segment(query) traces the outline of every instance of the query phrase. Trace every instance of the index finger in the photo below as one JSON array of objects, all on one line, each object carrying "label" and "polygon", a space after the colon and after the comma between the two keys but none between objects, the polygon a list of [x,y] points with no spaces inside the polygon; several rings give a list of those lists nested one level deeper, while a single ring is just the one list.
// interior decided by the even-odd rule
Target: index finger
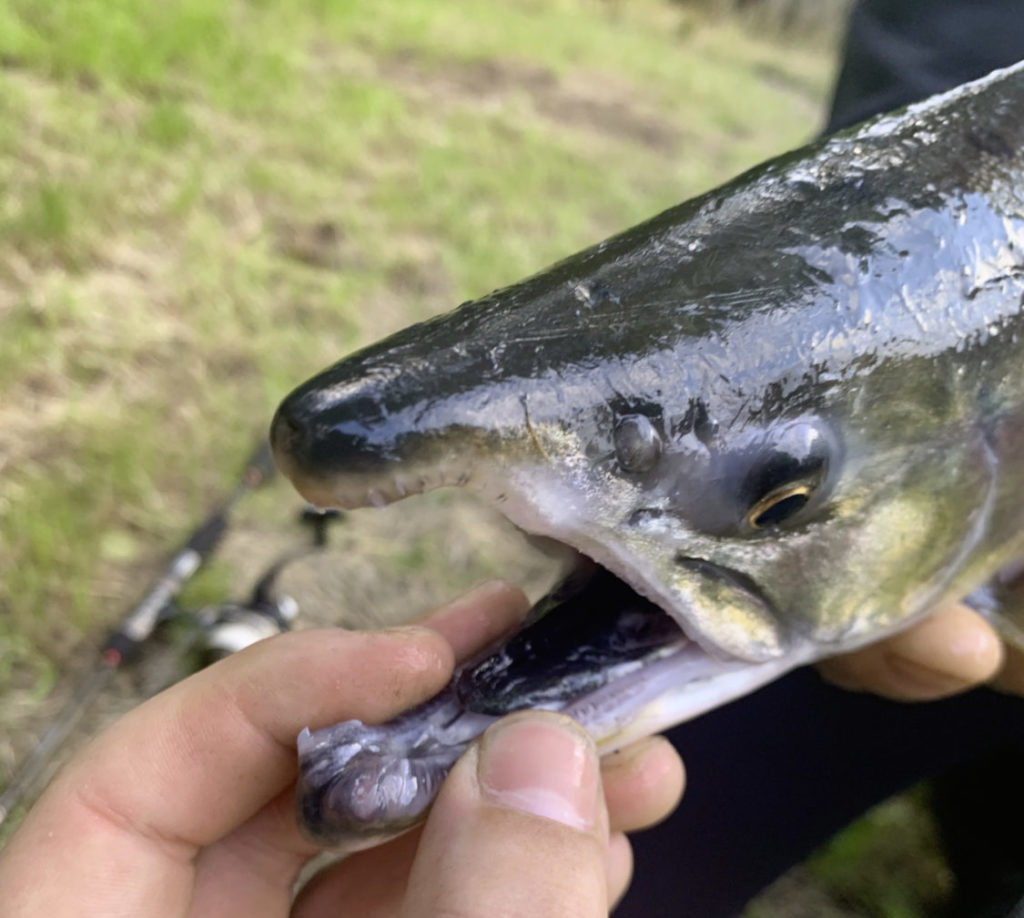
[{"label": "index finger", "polygon": [[138,707],[101,735],[57,777],[0,857],[0,883],[6,903],[17,902],[37,910],[55,904],[46,914],[62,914],[61,896],[72,890],[77,914],[175,914],[190,901],[194,854],[247,819],[295,779],[295,736],[304,726],[317,727],[355,717],[369,721],[385,720],[439,691],[452,673],[452,650],[440,634],[425,628],[405,628],[382,632],[307,631],[283,635],[254,646],[194,676]]}]

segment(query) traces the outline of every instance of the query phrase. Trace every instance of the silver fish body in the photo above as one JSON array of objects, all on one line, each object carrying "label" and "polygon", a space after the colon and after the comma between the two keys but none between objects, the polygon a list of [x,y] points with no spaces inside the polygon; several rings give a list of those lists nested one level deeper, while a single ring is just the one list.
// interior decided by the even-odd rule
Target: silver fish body
[{"label": "silver fish body", "polygon": [[[631,636],[629,660],[610,661],[579,698],[562,693],[544,704],[578,715],[608,748],[722,703],[799,664],[872,641],[911,623],[944,597],[965,595],[1024,551],[1024,64],[781,157],[534,276],[346,358],[288,396],[271,429],[278,463],[310,501],[351,508],[441,486],[469,487],[523,528],[568,544],[629,586],[631,615],[668,614],[682,632],[641,650]],[[311,834],[330,843],[372,838],[403,826],[422,812],[450,760],[498,713],[481,696],[498,689],[500,666],[486,664],[471,680],[390,730],[349,724],[299,738],[305,787],[299,805]],[[615,633],[634,633],[629,615],[613,616]]]}]

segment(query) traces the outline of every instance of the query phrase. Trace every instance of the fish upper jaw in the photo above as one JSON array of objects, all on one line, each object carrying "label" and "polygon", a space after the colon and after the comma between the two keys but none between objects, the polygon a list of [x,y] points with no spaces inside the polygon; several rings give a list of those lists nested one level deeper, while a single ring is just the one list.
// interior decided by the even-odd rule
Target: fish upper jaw
[{"label": "fish upper jaw", "polygon": [[444,487],[463,487],[471,480],[476,464],[473,453],[466,442],[486,437],[486,432],[469,430],[465,437],[413,431],[385,420],[367,424],[355,414],[347,418],[344,411],[322,412],[306,404],[315,400],[299,390],[282,403],[271,422],[270,439],[276,464],[304,498],[316,506],[348,509],[389,504],[405,497]]},{"label": "fish upper jaw", "polygon": [[543,459],[539,442],[532,436],[525,405],[515,381],[494,385],[466,381],[452,384],[451,391],[441,394],[440,372],[434,367],[432,382],[417,386],[427,371],[396,367],[391,360],[378,360],[369,370],[363,365],[371,359],[357,355],[301,385],[282,401],[271,423],[270,440],[276,463],[304,497],[317,506],[347,509],[387,504],[410,495],[440,488],[469,486],[479,469],[487,468],[489,480],[497,479],[506,465],[523,466]]},{"label": "fish upper jaw", "polygon": [[[793,637],[788,635],[769,597],[749,578],[738,571],[689,553],[694,544],[678,533],[644,533],[623,521],[634,516],[633,512],[588,506],[587,491],[571,487],[549,467],[535,466],[504,478],[500,486],[484,487],[480,494],[520,529],[566,545],[604,567],[671,616],[687,636],[709,654],[719,659],[758,663],[781,658],[792,650]],[[601,502],[603,496],[591,492],[588,500]]]}]

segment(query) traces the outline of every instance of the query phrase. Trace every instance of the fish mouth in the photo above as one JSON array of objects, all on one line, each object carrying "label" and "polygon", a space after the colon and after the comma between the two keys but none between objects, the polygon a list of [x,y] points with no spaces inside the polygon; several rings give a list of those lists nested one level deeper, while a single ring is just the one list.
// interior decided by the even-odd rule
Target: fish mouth
[{"label": "fish mouth", "polygon": [[714,657],[686,636],[673,618],[607,570],[581,556],[570,577],[534,605],[520,632],[457,669],[450,684],[431,700],[380,726],[351,720],[314,731],[304,730],[298,738],[299,774],[296,815],[305,834],[318,845],[353,852],[380,844],[422,822],[451,767],[486,728],[505,714],[528,709],[554,710],[575,719],[593,736],[602,755],[691,718],[775,679],[798,661],[781,660],[759,663]]},{"label": "fish mouth", "polygon": [[[316,843],[351,851],[379,844],[421,821],[452,764],[488,725],[509,712],[538,708],[562,712],[582,723],[605,753],[695,716],[754,689],[805,660],[798,651],[760,661],[711,650],[686,632],[678,617],[650,598],[658,591],[629,583],[606,565],[593,560],[593,545],[571,545],[555,537],[572,559],[569,573],[553,590],[535,603],[518,634],[460,667],[448,687],[434,699],[382,726],[350,721],[299,735],[299,822]],[[286,457],[281,465],[303,495],[317,504],[348,508],[389,503],[426,489],[424,482],[458,484],[472,478],[472,472],[408,472],[401,476],[343,475],[336,477],[307,475]],[[756,585],[741,574],[697,557],[677,556],[677,568],[715,588],[747,597],[751,603],[767,604]],[[538,527],[522,524],[524,513],[508,500],[495,503],[514,524],[529,531]]]}]

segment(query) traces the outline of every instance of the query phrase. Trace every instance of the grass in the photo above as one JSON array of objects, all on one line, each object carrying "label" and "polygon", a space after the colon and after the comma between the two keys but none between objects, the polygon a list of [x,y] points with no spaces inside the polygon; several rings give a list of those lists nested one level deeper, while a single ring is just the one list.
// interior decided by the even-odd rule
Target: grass
[{"label": "grass", "polygon": [[[828,47],[766,42],[728,21],[664,0],[248,0],[46,0],[6,0],[0,7],[0,598],[0,733],[12,739],[0,757],[0,784],[54,677],[129,606],[172,547],[228,486],[279,399],[297,382],[360,344],[509,282],[804,141],[819,129],[833,62]],[[436,546],[418,535],[395,550],[392,573],[417,577],[440,563]],[[191,589],[190,603],[222,597],[231,574],[217,564]],[[281,511],[266,497],[251,510],[268,520]]]},{"label": "grass", "polygon": [[927,785],[922,785],[877,806],[820,848],[806,863],[788,873],[750,905],[742,918],[884,918],[921,918],[943,914],[953,887],[953,878],[938,846],[938,832],[931,812]]},{"label": "grass", "polygon": [[[880,918],[914,918],[941,913],[944,901],[952,889],[952,880],[937,848],[935,828],[931,821],[924,787],[877,807],[825,846],[808,864],[811,874],[839,900],[849,903],[862,915],[876,915]],[[885,870],[864,871],[864,863],[885,864]],[[892,882],[893,876],[900,876],[901,882]]]},{"label": "grass", "polygon": [[[0,507],[0,642],[16,661],[2,687],[30,690],[72,645],[119,611],[103,585],[113,567],[150,565],[228,482],[254,433],[263,430],[276,399],[311,371],[381,334],[514,280],[808,137],[819,123],[829,61],[818,50],[777,52],[721,21],[709,22],[660,0],[615,7],[585,0],[550,2],[318,2],[183,0],[157,7],[142,0],[11,0],[0,9],[0,310],[5,332],[0,343]],[[787,78],[762,79],[769,65]]]}]

